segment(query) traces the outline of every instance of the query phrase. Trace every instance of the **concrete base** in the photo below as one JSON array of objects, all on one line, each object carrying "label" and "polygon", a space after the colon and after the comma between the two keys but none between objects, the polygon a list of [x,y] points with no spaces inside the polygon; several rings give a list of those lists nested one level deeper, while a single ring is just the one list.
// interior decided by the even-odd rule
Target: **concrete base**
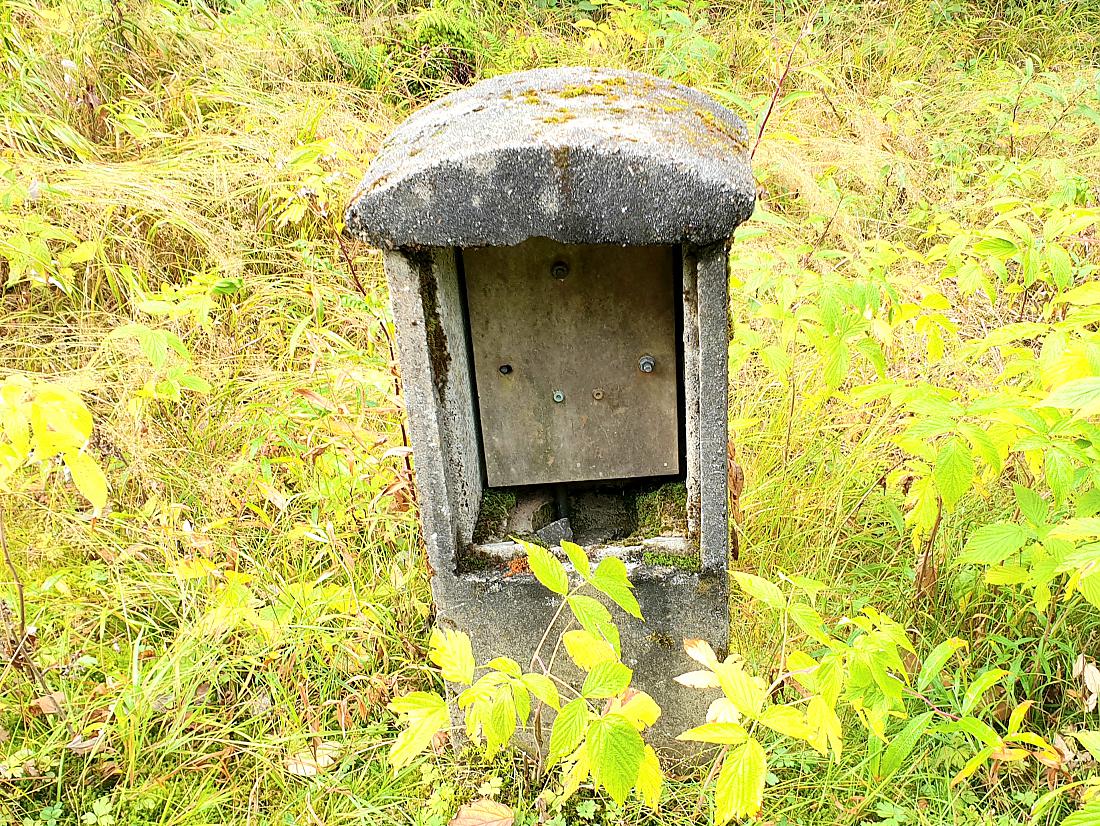
[{"label": "concrete base", "polygon": [[[683,638],[699,637],[710,642],[721,658],[725,655],[729,640],[726,578],[671,567],[635,565],[630,573],[645,621],[639,621],[603,598],[620,630],[623,662],[634,671],[633,686],[648,692],[662,708],[662,716],[645,737],[657,750],[678,756],[696,753],[698,745],[674,740],[679,733],[704,722],[709,703],[721,692],[686,688],[673,681],[676,676],[700,667],[684,653]],[[499,656],[512,657],[526,670],[536,648],[561,601],[529,575],[506,576],[496,570],[451,577],[444,588],[438,576],[434,587],[438,625],[461,630],[470,636],[478,664]],[[584,675],[561,649],[553,665],[552,672],[579,691]],[[543,652],[548,659],[560,634],[577,626],[567,610],[559,620]],[[552,713],[544,712],[544,737],[548,739]]]}]

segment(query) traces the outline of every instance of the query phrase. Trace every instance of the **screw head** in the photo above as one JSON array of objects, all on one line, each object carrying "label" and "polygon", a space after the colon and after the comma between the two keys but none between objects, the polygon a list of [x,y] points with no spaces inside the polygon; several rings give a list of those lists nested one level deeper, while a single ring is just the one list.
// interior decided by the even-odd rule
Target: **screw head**
[{"label": "screw head", "polygon": [[599,401],[603,399],[604,395],[604,391],[600,388],[597,388],[592,391],[592,396],[594,400]]},{"label": "screw head", "polygon": [[642,356],[639,361],[639,369],[644,373],[652,373],[655,368],[655,360],[653,356],[647,354]]},{"label": "screw head", "polygon": [[565,394],[560,390],[555,390],[553,394],[553,399],[555,403],[562,403],[565,398]]},{"label": "screw head", "polygon": [[502,375],[508,375],[513,372],[513,368],[511,364],[506,364],[501,365],[498,369]]},{"label": "screw head", "polygon": [[551,267],[551,275],[558,280],[564,280],[569,273],[569,267],[567,263],[559,260],[553,263]]}]

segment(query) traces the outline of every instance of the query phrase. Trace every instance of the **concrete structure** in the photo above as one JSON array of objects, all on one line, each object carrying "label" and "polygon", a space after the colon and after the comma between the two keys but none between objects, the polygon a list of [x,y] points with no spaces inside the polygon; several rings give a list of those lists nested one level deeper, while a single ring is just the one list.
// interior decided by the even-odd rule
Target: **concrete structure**
[{"label": "concrete structure", "polygon": [[[669,81],[631,72],[572,68],[526,71],[485,81],[428,105],[398,128],[373,161],[346,215],[350,233],[384,248],[438,621],[468,632],[480,662],[504,654],[526,664],[558,602],[531,577],[513,574],[505,562],[520,551],[507,536],[508,524],[531,524],[545,536],[574,535],[594,559],[612,553],[626,560],[646,622],[640,623],[611,606],[622,632],[623,659],[635,672],[635,685],[651,693],[665,710],[655,733],[668,738],[703,720],[710,697],[679,687],[671,678],[693,667],[681,648],[684,637],[705,637],[720,651],[728,644],[727,389],[727,248],[734,229],[753,212],[754,194],[744,123],[705,95]],[[640,513],[650,506],[661,509],[658,522]]]}]

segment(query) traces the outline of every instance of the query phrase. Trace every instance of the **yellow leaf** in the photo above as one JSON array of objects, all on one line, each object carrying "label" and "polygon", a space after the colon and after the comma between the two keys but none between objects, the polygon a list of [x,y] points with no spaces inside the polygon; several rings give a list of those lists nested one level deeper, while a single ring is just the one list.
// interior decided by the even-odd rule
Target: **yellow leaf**
[{"label": "yellow leaf", "polygon": [[469,637],[463,632],[437,627],[432,630],[429,646],[429,657],[441,670],[445,680],[468,685],[473,681],[475,662]]},{"label": "yellow leaf", "polygon": [[601,662],[614,661],[618,659],[613,647],[606,641],[584,630],[571,630],[564,634],[562,640],[571,659],[582,669],[589,671]]},{"label": "yellow leaf", "polygon": [[646,745],[642,762],[639,768],[638,778],[636,788],[639,796],[646,805],[655,810],[658,808],[663,784],[663,776],[657,755],[651,746]]},{"label": "yellow leaf", "polygon": [[648,693],[637,691],[616,711],[640,730],[653,725],[661,715],[661,709]]},{"label": "yellow leaf", "polygon": [[766,755],[761,745],[753,738],[729,752],[724,761],[718,778],[716,792],[716,822],[719,826],[734,818],[745,818],[755,816],[761,808],[767,770]]},{"label": "yellow leaf", "polygon": [[71,451],[64,454],[64,462],[71,475],[73,482],[82,495],[90,502],[96,511],[100,511],[107,505],[108,491],[108,483],[105,475],[95,460],[87,453],[76,451]]}]

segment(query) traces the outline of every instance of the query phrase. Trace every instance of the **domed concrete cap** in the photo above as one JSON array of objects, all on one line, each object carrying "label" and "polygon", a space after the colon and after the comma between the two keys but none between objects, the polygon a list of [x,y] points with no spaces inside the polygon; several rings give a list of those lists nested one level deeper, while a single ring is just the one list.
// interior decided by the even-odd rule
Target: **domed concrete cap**
[{"label": "domed concrete cap", "polygon": [[682,85],[640,73],[591,68],[560,68],[529,71],[491,78],[440,99],[409,118],[392,134],[368,169],[347,212],[347,227],[353,235],[384,247],[513,245],[532,237],[546,237],[563,243],[674,244],[689,242],[702,245],[730,238],[736,226],[752,215],[755,197],[745,125],[738,117],[702,93]]}]

